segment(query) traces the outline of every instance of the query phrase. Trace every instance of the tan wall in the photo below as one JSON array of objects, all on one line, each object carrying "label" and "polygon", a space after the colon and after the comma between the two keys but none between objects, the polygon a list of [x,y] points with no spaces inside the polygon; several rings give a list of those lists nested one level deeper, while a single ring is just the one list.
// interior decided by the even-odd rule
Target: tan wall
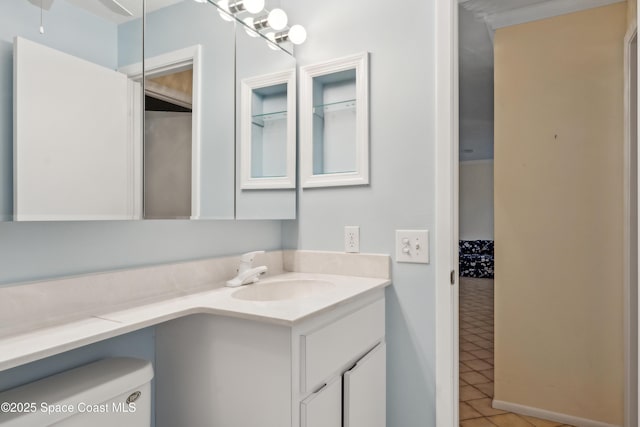
[{"label": "tan wall", "polygon": [[630,27],[634,24],[637,18],[636,13],[637,15],[637,0],[627,0],[627,26]]},{"label": "tan wall", "polygon": [[495,399],[618,425],[623,423],[623,204],[623,41],[626,25],[627,3],[618,4],[497,30],[495,37],[495,238],[496,245],[495,314]]}]

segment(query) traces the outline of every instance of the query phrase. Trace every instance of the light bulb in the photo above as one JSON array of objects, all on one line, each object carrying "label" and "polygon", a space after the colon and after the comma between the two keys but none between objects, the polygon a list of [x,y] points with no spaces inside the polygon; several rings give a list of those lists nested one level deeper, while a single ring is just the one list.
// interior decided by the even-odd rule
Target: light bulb
[{"label": "light bulb", "polygon": [[264,9],[265,4],[265,0],[243,0],[243,4],[245,9],[249,12],[253,14],[256,14],[260,12]]},{"label": "light bulb", "polygon": [[246,29],[245,30],[248,35],[252,37],[258,37],[258,33],[255,30],[254,22],[254,18],[252,17],[248,17],[243,20],[243,22],[248,26],[244,28]]},{"label": "light bulb", "polygon": [[194,0],[195,2],[200,3],[206,3],[209,1],[207,0]]},{"label": "light bulb", "polygon": [[300,25],[294,25],[289,29],[288,36],[289,40],[294,44],[298,45],[304,43],[307,37],[307,33],[304,27]]},{"label": "light bulb", "polygon": [[275,34],[274,32],[269,32],[265,34],[265,37],[269,40],[267,43],[268,46],[273,50],[279,50],[279,48],[276,41]]},{"label": "light bulb", "polygon": [[[226,21],[231,22],[233,21],[233,17],[229,16],[230,13],[229,8],[229,1],[227,0],[220,0],[217,2],[217,6],[223,10],[218,10],[218,12],[221,18]],[[225,13],[223,11],[227,12],[228,14]]]},{"label": "light bulb", "polygon": [[287,24],[288,20],[287,14],[281,9],[277,8],[269,12],[268,17],[268,22],[269,26],[275,30],[281,30],[285,28]]}]

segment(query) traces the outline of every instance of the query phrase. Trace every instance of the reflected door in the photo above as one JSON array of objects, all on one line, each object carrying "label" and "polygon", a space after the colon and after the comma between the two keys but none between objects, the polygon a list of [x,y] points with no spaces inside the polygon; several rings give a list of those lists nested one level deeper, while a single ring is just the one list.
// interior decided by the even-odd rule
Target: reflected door
[{"label": "reflected door", "polygon": [[130,81],[124,74],[22,38],[17,38],[14,47],[15,96],[14,101],[14,218],[19,221],[133,219],[140,217],[138,194],[134,185],[141,168],[139,162],[140,136],[135,130],[136,117],[135,94],[139,85]]}]

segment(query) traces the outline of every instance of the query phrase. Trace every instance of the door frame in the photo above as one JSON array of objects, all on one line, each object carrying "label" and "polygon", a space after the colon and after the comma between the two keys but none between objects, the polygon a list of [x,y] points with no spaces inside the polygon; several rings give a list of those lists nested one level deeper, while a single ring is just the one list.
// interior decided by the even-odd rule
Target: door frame
[{"label": "door frame", "polygon": [[458,1],[435,1],[435,35],[436,39],[435,54],[436,61],[435,122],[435,176],[436,189],[435,252],[436,344],[435,348],[436,364],[436,427],[453,427],[459,425],[459,395],[458,290],[458,164],[459,143],[458,138],[459,109],[458,94]]},{"label": "door frame", "polygon": [[[634,188],[631,178],[631,170],[634,160],[636,172],[638,168],[640,153],[636,134],[636,158],[632,160],[632,143],[630,130],[632,121],[631,109],[631,72],[633,68],[631,61],[631,50],[634,39],[637,47],[637,16],[630,24],[624,39],[624,164],[624,222],[623,226],[624,252],[624,302],[624,367],[625,371],[624,414],[624,427],[633,427],[633,418],[640,419],[637,401],[634,408],[632,398],[638,399],[638,390],[633,391],[635,381],[631,381],[631,372],[633,372],[634,365],[638,374],[639,359],[633,359],[632,336],[633,328],[631,324],[632,314],[631,293],[631,271],[633,264],[631,257],[631,242],[630,235],[632,230],[631,205],[631,193]],[[639,325],[635,325],[636,339],[636,346],[638,341],[637,334],[640,329]],[[640,293],[636,302],[636,317],[640,299]],[[636,96],[636,125],[638,121],[637,96]],[[638,72],[638,57],[636,52],[636,77]],[[640,186],[636,181],[635,185],[636,195]],[[640,377],[636,377],[635,386],[640,382]],[[636,268],[640,267],[636,259]]]},{"label": "door frame", "polygon": [[[459,355],[458,304],[459,285],[458,276],[458,186],[459,150],[458,127],[459,123],[458,86],[458,2],[439,1],[435,3],[436,44],[435,49],[436,67],[435,116],[436,200],[435,270],[436,326],[436,427],[453,427],[459,425],[459,374],[458,359]],[[637,10],[632,28],[625,38],[625,85],[628,89],[629,77],[629,44],[637,32],[640,10]],[[627,101],[625,103],[625,165],[629,160],[628,150],[630,142],[628,130],[630,115]],[[629,423],[629,410],[630,382],[625,385],[625,426]],[[635,362],[639,367],[640,359],[632,361],[626,347],[625,352],[629,361],[625,366],[625,373],[629,373],[629,366]],[[630,185],[628,168],[625,173],[625,186]],[[627,275],[624,286],[627,293],[630,282]],[[629,327],[630,320],[627,309],[625,328]],[[626,199],[625,214],[629,218],[629,205]],[[630,269],[628,254],[624,273]],[[625,231],[630,222],[625,219]],[[638,150],[638,162],[640,165],[640,150]],[[452,270],[454,280],[450,281]],[[637,300],[640,306],[640,292]],[[640,65],[637,70],[640,77]],[[640,191],[640,174],[638,187]],[[640,108],[637,115],[640,119]],[[640,332],[640,317],[638,328]]]},{"label": "door frame", "polygon": [[[149,58],[145,58],[144,63],[138,63],[119,68],[119,71],[127,75],[134,81],[141,81],[148,78],[177,72],[193,68],[193,88],[192,101],[190,107],[192,111],[192,159],[191,166],[192,170],[191,191],[191,214],[190,219],[199,219],[201,215],[201,172],[200,168],[201,144],[201,108],[202,98],[201,94],[202,82],[202,46],[198,44]],[[152,87],[153,96],[163,95],[165,99],[177,104],[181,105],[171,93],[160,93]]]}]

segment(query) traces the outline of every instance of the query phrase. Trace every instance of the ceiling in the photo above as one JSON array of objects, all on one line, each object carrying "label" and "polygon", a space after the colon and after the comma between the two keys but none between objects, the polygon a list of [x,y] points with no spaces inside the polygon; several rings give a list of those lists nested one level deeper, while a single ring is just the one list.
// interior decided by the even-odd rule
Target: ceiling
[{"label": "ceiling", "polygon": [[[117,0],[120,4],[133,13],[133,16],[124,16],[111,10],[107,5],[111,0],[43,0],[43,8],[47,10],[55,6],[56,2],[66,2],[72,5],[83,9],[108,21],[119,24],[138,18],[142,16],[142,6],[143,0]],[[184,1],[192,1],[190,0],[146,0],[146,10],[149,12],[159,9]],[[37,7],[40,7],[40,0],[28,0]]]},{"label": "ceiling", "polygon": [[490,34],[484,21],[476,18],[473,12],[460,7],[459,20],[459,69],[460,77],[459,81],[460,103],[460,161],[469,160],[489,159],[493,158],[493,46]]},{"label": "ceiling", "polygon": [[499,28],[510,26],[615,3],[624,0],[459,0],[459,47],[460,99],[460,161],[472,160],[493,159],[493,33]]}]

